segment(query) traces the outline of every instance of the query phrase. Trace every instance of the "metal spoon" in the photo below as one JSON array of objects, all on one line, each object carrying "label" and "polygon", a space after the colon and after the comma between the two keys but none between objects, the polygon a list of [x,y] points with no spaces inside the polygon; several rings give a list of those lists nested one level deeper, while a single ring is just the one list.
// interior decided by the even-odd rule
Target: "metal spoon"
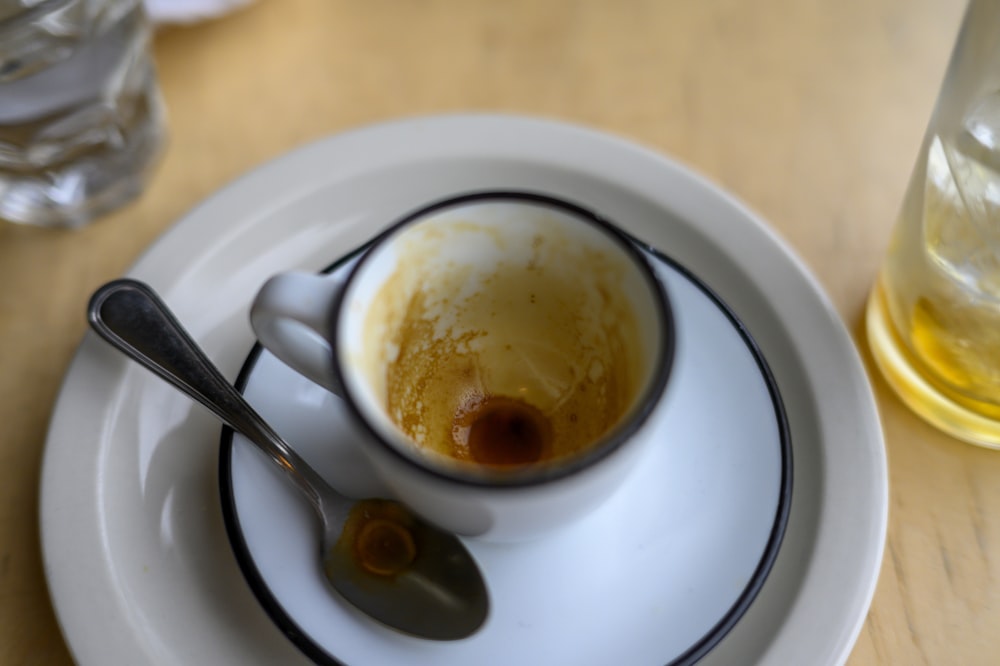
[{"label": "metal spoon", "polygon": [[397,502],[382,499],[352,500],[335,491],[285,443],[218,371],[151,288],[137,280],[123,279],[108,283],[95,292],[88,307],[90,325],[105,340],[213,412],[221,420],[253,442],[289,476],[318,514],[323,528],[321,551],[323,570],[331,586],[356,607],[381,623],[410,635],[437,640],[453,640],[471,636],[485,621],[489,604],[484,580],[475,562],[456,536],[426,524]]}]

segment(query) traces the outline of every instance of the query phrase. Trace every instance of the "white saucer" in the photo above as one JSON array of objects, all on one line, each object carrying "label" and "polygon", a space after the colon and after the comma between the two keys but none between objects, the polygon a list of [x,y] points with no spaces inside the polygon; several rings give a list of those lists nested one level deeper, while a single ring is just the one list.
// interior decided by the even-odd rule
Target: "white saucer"
[{"label": "white saucer", "polygon": [[[749,335],[716,298],[674,263],[649,255],[672,297],[677,325],[676,358],[668,394],[652,418],[656,445],[621,492],[582,522],[536,543],[497,546],[471,540],[466,543],[483,569],[492,599],[491,617],[476,635],[460,642],[435,643],[399,636],[360,615],[328,589],[321,574],[315,515],[296,489],[244,437],[225,431],[219,472],[227,526],[243,571],[265,609],[296,645],[319,664],[430,664],[437,666],[473,664],[692,664],[716,644],[737,623],[765,581],[779,549],[791,504],[791,445],[781,401],[766,364]],[[356,435],[338,398],[303,378],[265,351],[256,348],[238,380],[248,399],[314,468],[341,490],[357,497],[387,495],[351,442]]]},{"label": "white saucer", "polygon": [[[593,208],[683,263],[727,303],[757,341],[784,399],[793,449],[795,486],[786,534],[771,572],[748,610],[700,664],[837,664],[845,660],[870,604],[886,534],[887,484],[884,450],[872,393],[849,335],[814,280],[766,226],[726,194],[665,158],[614,138],[557,123],[504,117],[458,116],[419,119],[371,127],[312,144],[260,168],[211,198],[161,238],[129,273],[155,287],[223,372],[234,379],[254,343],[247,319],[249,301],[268,275],[291,268],[317,270],[408,210],[455,192],[498,187],[542,190]],[[89,334],[71,365],[54,412],[46,448],[41,487],[41,526],[44,562],[54,606],[74,657],[82,666],[114,664],[309,664],[261,608],[241,573],[225,534],[217,477],[219,427],[214,417]]]}]

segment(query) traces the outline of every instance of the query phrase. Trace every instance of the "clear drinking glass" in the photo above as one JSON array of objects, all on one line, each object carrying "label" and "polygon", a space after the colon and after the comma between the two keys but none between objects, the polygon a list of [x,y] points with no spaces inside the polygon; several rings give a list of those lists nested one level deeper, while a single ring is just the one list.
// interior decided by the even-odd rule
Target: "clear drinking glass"
[{"label": "clear drinking glass", "polygon": [[164,114],[149,47],[151,29],[141,0],[0,0],[0,219],[43,226],[79,226],[131,200],[143,189],[164,139]]},{"label": "clear drinking glass", "polygon": [[888,253],[868,303],[867,334],[875,360],[891,386],[914,411],[947,433],[977,444],[1000,448],[1000,0],[971,0],[905,196]]}]

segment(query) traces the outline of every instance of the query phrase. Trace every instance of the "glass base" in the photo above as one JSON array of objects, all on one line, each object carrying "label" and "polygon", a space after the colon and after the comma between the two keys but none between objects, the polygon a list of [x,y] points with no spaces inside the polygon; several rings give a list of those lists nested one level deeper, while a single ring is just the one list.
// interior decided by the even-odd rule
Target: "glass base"
[{"label": "glass base", "polygon": [[11,174],[0,174],[0,220],[32,226],[68,228],[80,227],[131,202],[142,192],[160,156],[164,139],[164,132],[159,120],[150,120],[148,131],[135,138],[135,145],[129,146],[118,153],[108,153],[71,164],[57,170],[25,175]]},{"label": "glass base", "polygon": [[140,0],[71,0],[67,2],[44,3],[0,24],[0,219],[21,224],[50,227],[79,227],[129,202],[142,191],[160,153],[165,131],[164,111],[149,50],[150,28]]},{"label": "glass base", "polygon": [[943,432],[970,443],[989,448],[1000,449],[1000,422],[976,412],[952,399],[921,374],[917,366],[910,361],[911,354],[893,328],[881,287],[876,285],[869,298],[866,314],[866,330],[869,345],[877,365],[888,383],[908,407],[919,416]]}]

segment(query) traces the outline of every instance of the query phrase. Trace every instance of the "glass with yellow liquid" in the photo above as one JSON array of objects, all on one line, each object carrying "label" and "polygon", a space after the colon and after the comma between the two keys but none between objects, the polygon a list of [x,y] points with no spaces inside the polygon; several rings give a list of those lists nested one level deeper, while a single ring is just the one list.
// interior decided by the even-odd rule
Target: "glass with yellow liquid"
[{"label": "glass with yellow liquid", "polygon": [[875,360],[892,387],[915,412],[950,435],[981,445],[1000,448],[1000,0],[971,0],[901,210],[888,253],[868,303],[867,334]]}]

